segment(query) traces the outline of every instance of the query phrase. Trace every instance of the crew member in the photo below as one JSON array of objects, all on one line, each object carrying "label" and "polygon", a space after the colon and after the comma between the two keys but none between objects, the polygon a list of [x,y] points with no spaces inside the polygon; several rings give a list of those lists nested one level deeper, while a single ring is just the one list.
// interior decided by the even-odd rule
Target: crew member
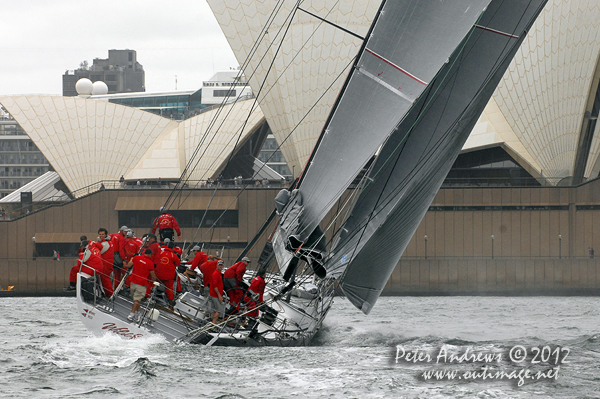
[{"label": "crew member", "polygon": [[113,269],[115,281],[120,281],[125,274],[123,262],[124,257],[123,248],[125,242],[125,238],[128,230],[128,226],[122,226],[118,232],[111,235],[111,241],[113,245],[114,255]]},{"label": "crew member", "polygon": [[110,277],[111,273],[113,272],[114,262],[114,247],[112,243],[111,236],[108,235],[108,231],[104,228],[100,228],[98,231],[98,241],[103,247],[100,253],[103,263],[103,273]]},{"label": "crew member", "polygon": [[165,207],[161,207],[159,210],[161,214],[154,220],[153,225],[151,232],[154,234],[158,228],[161,243],[165,238],[169,238],[172,241],[174,241],[174,232],[176,232],[178,240],[181,236],[181,232],[178,224],[176,220],[172,215],[168,214]]},{"label": "crew member", "polygon": [[237,306],[242,298],[243,292],[243,288],[241,284],[247,267],[252,261],[247,257],[243,257],[241,261],[236,263],[227,269],[224,273],[224,288],[229,298],[232,305]]},{"label": "crew member", "polygon": [[180,264],[180,260],[173,249],[174,243],[170,242],[171,248],[167,247],[162,249],[159,256],[159,261],[156,267],[156,279],[166,286],[166,291],[167,297],[171,302],[171,306],[173,306],[174,296],[173,287],[176,274],[176,267]]},{"label": "crew member", "polygon": [[84,241],[87,246],[83,254],[82,263],[95,271],[99,275],[102,286],[103,286],[104,292],[107,296],[113,296],[113,289],[112,282],[109,275],[106,274],[100,252],[104,248],[101,244],[97,242],[91,241],[88,243]]},{"label": "crew member", "polygon": [[262,268],[257,272],[257,276],[253,279],[249,288],[244,298],[244,302],[246,302],[248,307],[250,310],[255,309],[247,314],[252,317],[258,317],[258,309],[256,309],[257,305],[263,302],[263,296],[266,283],[264,279],[265,272]]},{"label": "crew member", "polygon": [[217,268],[213,273],[211,277],[210,290],[210,301],[213,312],[212,316],[212,320],[213,324],[217,323],[219,315],[225,313],[225,303],[223,297],[223,282],[221,273],[224,266],[224,262],[220,259],[217,263]]},{"label": "crew member", "polygon": [[[92,270],[83,271],[82,268],[82,264],[81,260],[82,260],[85,249],[87,245],[87,237],[83,234],[80,238],[80,246],[77,252],[78,256],[78,260],[76,264],[71,268],[69,276],[69,281],[70,285],[64,291],[71,291],[76,289],[77,274],[80,270],[86,273],[90,275],[94,275]],[[85,245],[83,244],[84,240],[86,243]]]},{"label": "crew member", "polygon": [[135,233],[131,230],[129,230],[126,235],[121,251],[121,256],[122,254],[124,264],[128,263],[133,257],[137,255],[140,249],[142,244],[141,240],[140,240],[135,237]]},{"label": "crew member", "polygon": [[131,321],[139,317],[140,303],[146,294],[146,288],[149,282],[149,277],[153,281],[157,280],[154,270],[154,266],[151,259],[152,252],[150,249],[146,249],[143,255],[137,255],[127,263],[127,267],[133,267],[130,282],[130,288],[133,301],[132,310],[127,319]]},{"label": "crew member", "polygon": [[207,288],[211,281],[212,276],[218,265],[218,262],[223,260],[217,257],[210,255],[207,261],[200,265],[199,269],[203,276],[203,286],[204,288],[203,295],[208,295]]},{"label": "crew member", "polygon": [[152,250],[152,254],[151,258],[155,266],[156,267],[160,261],[160,257],[161,249],[160,245],[157,241],[157,237],[153,234],[149,234],[148,237],[148,241],[146,247]]},{"label": "crew member", "polygon": [[199,246],[195,246],[192,248],[192,252],[194,255],[193,259],[191,263],[190,269],[193,270],[200,267],[202,264],[208,260],[208,256],[205,252],[201,251],[200,247]]}]

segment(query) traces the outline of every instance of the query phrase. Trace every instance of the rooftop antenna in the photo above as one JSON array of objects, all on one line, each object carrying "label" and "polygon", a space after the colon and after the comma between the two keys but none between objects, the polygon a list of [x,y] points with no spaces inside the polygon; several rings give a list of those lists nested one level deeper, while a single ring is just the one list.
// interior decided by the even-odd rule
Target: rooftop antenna
[{"label": "rooftop antenna", "polygon": [[177,75],[173,75],[175,76],[175,90],[177,90]]}]

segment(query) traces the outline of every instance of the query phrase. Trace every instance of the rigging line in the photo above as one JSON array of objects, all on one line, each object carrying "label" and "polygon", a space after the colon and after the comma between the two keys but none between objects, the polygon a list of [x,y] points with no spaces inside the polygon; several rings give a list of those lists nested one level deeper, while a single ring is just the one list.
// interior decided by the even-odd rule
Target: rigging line
[{"label": "rigging line", "polygon": [[[290,66],[294,64],[295,59],[300,55],[300,51],[298,51],[282,72],[277,78],[275,82],[276,84],[283,76],[283,72],[287,71],[290,67]],[[319,27],[316,28],[310,35],[303,44],[302,48],[305,48],[306,45],[310,40],[316,33]],[[328,16],[332,12],[335,7],[339,2],[339,0],[330,8],[327,14]],[[265,94],[265,96],[269,94],[275,87],[275,85],[271,85],[268,90]],[[213,166],[216,160],[210,165]],[[219,154],[225,150],[223,148]],[[317,102],[323,97],[322,95]],[[277,149],[281,148],[281,145],[277,148]],[[322,24],[321,22],[319,26]],[[270,72],[270,67],[269,70]],[[336,80],[337,82],[337,77]],[[258,94],[257,97],[258,99]],[[262,166],[261,169],[262,171]]]},{"label": "rigging line", "polygon": [[[317,149],[326,133],[332,118],[336,111],[343,96],[343,94],[346,90],[353,75],[355,70],[358,68],[358,64],[360,60],[360,57],[366,48],[368,40],[364,40],[357,54],[354,58],[354,63],[335,101],[322,130],[304,167],[299,176],[296,184],[296,188],[300,187],[302,181],[310,165],[316,154]],[[365,37],[367,38],[371,37],[372,33],[387,2],[387,0],[383,0]]]},{"label": "rigging line", "polygon": [[[258,102],[258,100],[265,85],[268,77],[273,68],[276,58],[279,53],[293,21],[299,2],[299,0],[296,4],[296,6],[286,19],[287,25],[285,31],[284,31],[276,51],[272,58],[271,62],[267,70],[267,72],[255,97],[255,100],[249,113],[251,114]],[[230,163],[238,144],[244,129],[247,123],[249,118],[248,117],[240,130],[240,134],[236,142],[228,160],[224,168],[226,168]],[[269,52],[267,50],[259,62],[259,65]],[[277,37],[281,31],[282,27],[286,24],[284,23],[278,32]],[[290,22],[287,22],[288,18]]]},{"label": "rigging line", "polygon": [[[254,44],[245,62],[240,70],[238,77],[242,74],[246,66],[250,63],[251,57],[258,49],[258,45],[263,40],[267,33],[268,27],[270,27],[279,11],[283,5],[283,0],[279,0],[279,5],[275,7],[270,15],[268,20],[260,34],[258,39]],[[220,108],[218,109],[208,127],[183,171],[180,181],[181,185],[189,180],[189,177],[184,179],[185,175],[186,175],[206,138],[216,120],[220,115],[223,106],[228,97],[224,98]],[[267,50],[261,59],[262,60],[268,54]],[[253,77],[256,70],[250,75],[249,80]],[[277,37],[281,31],[282,27],[280,29],[275,37]],[[177,189],[176,186],[171,195]],[[289,17],[289,14],[286,18],[286,21]],[[233,107],[228,111],[231,112]],[[199,161],[197,161],[195,165],[197,165]],[[169,196],[168,202],[171,196]]]},{"label": "rigging line", "polygon": [[[292,65],[295,59],[299,56],[300,52],[297,52],[297,53],[291,61],[286,67],[284,70],[284,73],[288,68],[289,70],[290,65]],[[308,42],[316,33],[316,28],[307,39],[302,47],[304,48]],[[333,8],[339,3],[339,0],[332,6],[332,7],[327,14],[328,15],[332,12]],[[203,143],[200,143],[197,147],[195,152],[194,155],[195,156],[196,156],[200,146]],[[183,201],[184,203],[186,199],[187,200],[191,194],[190,192]],[[272,91],[274,87],[270,87],[268,92],[266,94],[270,93],[271,89]],[[179,196],[183,188],[183,184],[182,183],[182,187],[179,192],[178,194]],[[277,78],[276,82],[283,76],[281,75]],[[189,163],[188,161],[188,166],[190,165],[193,160],[192,158]],[[291,14],[285,19],[287,20],[293,14]],[[281,27],[277,35],[275,36],[277,37],[281,31]],[[196,165],[200,162],[200,158],[196,163]],[[324,96],[321,96],[318,100],[317,102],[321,100],[320,99]],[[216,160],[211,164],[212,167],[216,161]],[[263,166],[258,170],[260,171],[265,166]],[[206,131],[204,138],[208,133],[208,131]],[[262,61],[266,55],[266,53],[261,60]],[[340,76],[333,81],[336,82],[339,77]],[[187,172],[188,168],[186,165],[186,170]],[[231,108],[229,112],[233,111],[232,110]],[[329,90],[331,86],[330,84],[330,87],[327,89]],[[284,139],[284,143],[287,139],[287,136],[285,141]],[[279,149],[281,146],[281,145],[277,148]],[[224,150],[224,149],[220,152],[222,153]],[[189,179],[186,179],[186,181],[189,181]],[[185,174],[185,170],[184,172],[183,176]],[[174,191],[178,188],[176,188],[173,191]],[[252,77],[254,73],[255,72],[253,72]],[[173,195],[173,192],[172,193],[171,195]],[[271,159],[271,157],[268,158]],[[172,196],[168,197],[170,198]],[[291,20],[290,23],[291,25]],[[214,135],[213,138],[214,140]]]},{"label": "rigging line", "polygon": [[[354,62],[354,58],[349,61],[347,65],[338,75],[321,95],[317,100],[305,114],[295,127],[294,127],[277,148],[278,149],[287,141],[300,125],[308,116],[320,101],[342,75],[349,65]],[[245,184],[242,188],[236,197],[236,199],[246,190],[249,184]],[[262,164],[264,165],[259,168],[259,173],[263,169],[266,164]],[[209,228],[211,229],[216,226],[213,225]],[[219,218],[223,215],[225,211],[224,211]],[[206,232],[201,239],[201,241],[205,234],[206,236]],[[274,155],[271,155],[270,159]]]},{"label": "rigging line", "polygon": [[[250,115],[258,103],[258,99],[267,81],[269,75],[273,68],[276,59],[282,47],[284,41],[288,33],[293,21],[298,6],[296,6],[289,20],[289,23],[286,28],[281,38],[281,40],[274,55],[273,54],[272,60],[268,68],[267,73],[259,89],[254,102],[250,111]],[[234,150],[232,151],[228,160],[225,166],[225,169],[229,164],[234,154],[235,149],[237,145],[249,118],[248,117],[240,130],[240,134],[234,146]]]},{"label": "rigging line", "polygon": [[[258,98],[266,82],[267,78],[266,76],[257,94],[247,117],[242,126],[239,130],[240,132],[238,138],[225,167],[229,164],[234,154],[235,149],[237,145],[252,114],[254,110],[258,103]],[[295,9],[292,14],[288,15],[289,22],[287,27],[282,37],[277,50],[275,56],[279,53],[284,40],[291,25],[295,11]],[[212,138],[209,143],[206,147],[202,155],[196,160],[196,167],[201,160],[203,155],[208,151],[208,147],[212,142],[215,138],[219,130],[223,125],[226,121],[226,117],[222,120],[220,125],[214,133]],[[267,72],[267,77],[270,72],[272,68],[276,58],[274,56]],[[209,169],[218,161],[218,157],[213,161],[209,167]],[[184,200],[184,203],[191,194],[191,191]],[[225,150],[224,147],[218,155],[222,154]],[[231,107],[227,115],[234,109]],[[264,58],[267,53],[263,54],[263,60]],[[261,166],[260,171],[265,166]],[[277,36],[280,34],[282,27]],[[229,140],[231,141],[233,138]]]},{"label": "rigging line", "polygon": [[[286,19],[287,20],[289,19],[290,22],[288,23],[291,25],[292,18],[293,16],[293,12],[291,15],[290,13]],[[194,156],[196,156],[200,146],[203,143],[200,143],[196,150],[196,151],[194,154]],[[283,24],[276,36],[276,37],[279,36],[283,27]],[[196,165],[200,162],[201,156],[196,162],[195,166]],[[255,100],[255,102],[252,107],[253,110],[256,105],[256,101],[258,100]],[[281,41],[280,45],[280,47],[283,42],[284,37],[285,39],[285,34],[282,38],[282,43]],[[214,139],[215,136],[213,136],[213,139],[209,142],[209,146],[211,144]],[[192,158],[188,164],[188,167],[193,161],[193,160]],[[218,131],[225,121],[223,121],[220,126],[217,130]],[[240,131],[240,136],[241,138],[241,133],[243,133],[243,127]],[[187,198],[192,194],[191,193],[184,199],[184,203]],[[264,53],[262,60],[267,54],[268,53]],[[249,119],[250,115],[249,114],[248,118],[245,123],[246,124]],[[286,67],[286,70],[290,67],[288,66],[292,64],[291,63]],[[216,160],[211,164],[212,167],[216,161]],[[205,153],[208,149],[208,146],[205,150]],[[311,33],[311,38],[314,34],[314,31],[312,35]],[[295,59],[298,55],[298,54],[293,58]],[[205,138],[208,133],[208,130],[207,133],[205,134]],[[190,168],[186,167],[186,171]],[[224,149],[220,151],[222,152],[226,149]],[[229,112],[233,111],[232,110],[231,108]],[[250,114],[252,111],[251,109]],[[259,170],[262,170],[262,166],[261,169]],[[289,25],[288,28],[289,30]],[[270,71],[271,67],[269,70]],[[270,91],[272,88],[269,90]],[[215,134],[216,136],[216,131]],[[237,147],[237,142],[236,145]],[[232,154],[233,156],[233,151]]]},{"label": "rigging line", "polygon": [[364,40],[365,40],[365,38],[339,25],[320,17],[317,15],[299,7],[298,8],[299,10],[304,12],[316,18],[345,32],[359,39]]},{"label": "rigging line", "polygon": [[[338,75],[321,95],[317,100],[305,114],[295,127],[294,127],[277,148],[278,149],[287,141],[300,125],[308,116],[320,101],[342,75],[347,68],[354,62],[356,57],[352,58],[347,65]],[[202,241],[205,235],[214,228],[216,224],[229,208],[234,203],[232,202],[221,214],[205,234],[201,237],[200,241]],[[238,194],[234,199],[238,199],[241,194],[246,190],[249,184],[245,184],[242,188]],[[260,172],[266,163],[259,169]],[[270,159],[274,155],[271,155]]]},{"label": "rigging line", "polygon": [[200,230],[203,223],[210,207],[215,196],[217,191],[217,187],[216,186],[214,190],[206,210],[205,211],[200,222],[192,240],[192,242],[187,251],[186,256],[189,254],[190,250],[196,243],[195,244],[195,239]]},{"label": "rigging line", "polygon": [[[245,67],[249,64],[252,56],[258,49],[259,43],[261,43],[267,33],[269,28],[275,19],[275,17],[279,12],[283,4],[284,0],[279,0],[278,5],[277,3],[267,20],[267,23],[263,27],[261,31],[258,36],[258,39],[254,42],[252,47],[245,61],[240,70],[240,74],[238,74],[238,78],[242,72],[245,71]],[[199,148],[197,148],[191,159],[195,157]],[[253,71],[253,72],[249,78],[250,80],[256,71]],[[224,97],[221,107],[226,100]],[[191,164],[191,160],[190,162],[187,164]]]}]

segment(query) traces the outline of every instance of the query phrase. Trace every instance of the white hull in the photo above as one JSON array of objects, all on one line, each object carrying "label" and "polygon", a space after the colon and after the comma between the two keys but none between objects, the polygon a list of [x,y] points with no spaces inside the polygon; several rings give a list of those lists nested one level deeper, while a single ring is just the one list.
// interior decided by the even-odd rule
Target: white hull
[{"label": "white hull", "polygon": [[[141,320],[133,322],[127,319],[133,302],[128,296],[116,295],[111,299],[100,297],[100,288],[93,278],[81,272],[78,276],[77,293],[77,304],[79,314],[85,327],[99,337],[107,333],[116,334],[125,339],[132,339],[154,335],[159,335],[172,342],[183,342],[206,345],[233,346],[296,346],[307,345],[320,327],[324,317],[332,303],[332,293],[329,289],[327,297],[319,296],[311,300],[295,298],[289,302],[280,299],[276,301],[271,299],[276,293],[277,286],[271,291],[265,292],[265,302],[271,310],[260,313],[259,318],[242,317],[242,315],[231,316],[227,321],[214,325],[207,314],[205,298],[188,292],[177,298],[173,311],[155,303],[155,294],[147,303],[142,303]],[[154,309],[158,310],[156,320],[151,320],[150,316]]]}]

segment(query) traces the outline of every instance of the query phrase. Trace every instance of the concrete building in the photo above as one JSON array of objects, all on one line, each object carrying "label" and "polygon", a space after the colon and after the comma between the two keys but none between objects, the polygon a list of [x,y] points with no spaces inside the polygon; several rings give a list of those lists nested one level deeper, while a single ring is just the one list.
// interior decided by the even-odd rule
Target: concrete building
[{"label": "concrete building", "polygon": [[135,50],[114,50],[109,50],[107,59],[95,58],[89,67],[83,62],[79,69],[71,70],[67,70],[63,76],[63,96],[78,96],[75,85],[79,79],[85,78],[89,79],[93,82],[102,81],[106,83],[108,87],[108,93],[139,92],[145,91],[145,74],[142,65],[137,62],[137,54]]},{"label": "concrete building", "polygon": [[7,114],[2,112],[0,107],[0,198],[4,197],[42,175],[48,171],[50,166],[42,153],[35,144],[12,117]]}]

